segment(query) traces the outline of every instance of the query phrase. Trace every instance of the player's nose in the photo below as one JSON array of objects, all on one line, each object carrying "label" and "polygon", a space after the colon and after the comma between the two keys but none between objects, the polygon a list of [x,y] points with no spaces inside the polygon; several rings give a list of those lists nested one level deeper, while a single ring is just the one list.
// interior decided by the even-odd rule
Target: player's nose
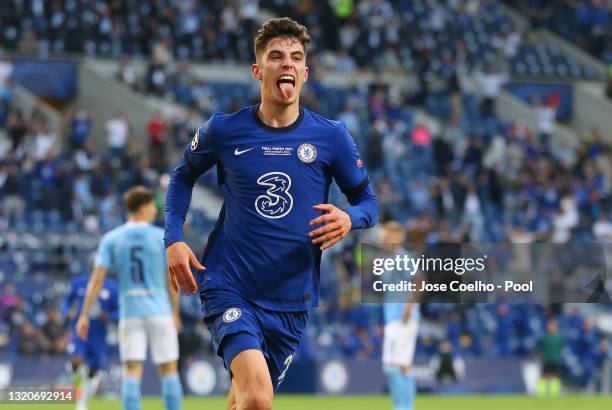
[{"label": "player's nose", "polygon": [[292,68],[293,66],[293,60],[289,57],[285,57],[282,62],[282,67],[285,68]]}]

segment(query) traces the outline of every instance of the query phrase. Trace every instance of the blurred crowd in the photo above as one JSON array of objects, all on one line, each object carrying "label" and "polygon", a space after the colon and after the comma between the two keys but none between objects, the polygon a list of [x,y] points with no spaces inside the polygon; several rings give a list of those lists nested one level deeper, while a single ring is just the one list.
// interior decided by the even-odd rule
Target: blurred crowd
[{"label": "blurred crowd", "polygon": [[608,64],[612,64],[612,4],[605,0],[567,0],[554,2],[534,0],[507,0],[527,17],[535,28],[548,28],[556,32],[582,49],[586,50]]},{"label": "blurred crowd", "polygon": [[[307,25],[313,40],[313,53],[319,54],[324,65],[345,71],[353,71],[359,67],[409,70],[416,73],[426,81],[443,74],[442,69],[453,50],[460,50],[458,58],[463,66],[470,71],[484,64],[508,64],[513,73],[521,75],[540,75],[579,78],[591,78],[596,74],[591,67],[583,65],[557,48],[544,43],[529,32],[522,32],[516,28],[497,2],[489,0],[413,0],[338,0],[244,0],[222,1],[166,0],[147,2],[110,0],[82,1],[11,0],[12,6],[0,12],[0,40],[5,47],[16,50],[25,55],[47,56],[51,54],[75,53],[116,58],[127,56],[151,56],[153,70],[161,75],[178,61],[237,61],[250,62],[252,58],[252,39],[261,19],[271,15],[289,16]],[[590,28],[591,20],[582,24]]]}]

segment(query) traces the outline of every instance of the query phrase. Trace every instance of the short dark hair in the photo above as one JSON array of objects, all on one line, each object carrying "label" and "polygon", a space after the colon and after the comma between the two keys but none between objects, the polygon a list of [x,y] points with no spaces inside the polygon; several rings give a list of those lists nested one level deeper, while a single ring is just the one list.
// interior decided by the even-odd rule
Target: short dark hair
[{"label": "short dark hair", "polygon": [[264,52],[267,45],[272,39],[280,37],[288,37],[297,39],[304,46],[304,52],[306,53],[311,40],[306,27],[287,17],[280,18],[273,18],[264,23],[257,32],[254,42],[254,50],[256,58],[262,53]]},{"label": "short dark hair", "polygon": [[150,203],[153,201],[153,192],[141,185],[130,188],[125,193],[123,197],[124,204],[127,209],[129,213],[133,214],[137,212],[141,207]]}]

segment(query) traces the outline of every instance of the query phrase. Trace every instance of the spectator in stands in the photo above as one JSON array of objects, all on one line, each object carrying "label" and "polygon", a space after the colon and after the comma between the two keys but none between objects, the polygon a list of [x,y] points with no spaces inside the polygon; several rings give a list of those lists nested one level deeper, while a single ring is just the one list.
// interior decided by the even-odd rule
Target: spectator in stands
[{"label": "spectator in stands", "polygon": [[551,137],[555,129],[556,107],[550,102],[543,102],[539,96],[534,96],[532,99],[532,105],[537,119],[539,143],[543,152],[547,154],[551,153],[551,144],[550,146]]},{"label": "spectator in stands", "polygon": [[462,90],[458,72],[457,73],[458,68],[450,53],[444,55],[444,62],[441,70],[442,76],[445,81],[445,92],[449,99],[451,111],[450,114],[450,123],[456,126],[460,124],[463,109],[462,106]]},{"label": "spectator in stands", "polygon": [[41,50],[38,43],[36,31],[32,29],[27,30],[21,40],[19,41],[18,50],[21,55],[30,56],[36,56]]},{"label": "spectator in stands", "polygon": [[118,71],[116,75],[119,80],[126,84],[131,88],[135,90],[142,90],[139,79],[134,66],[132,62],[129,58],[125,58],[120,61]]},{"label": "spectator in stands", "polygon": [[611,360],[612,356],[610,354],[609,341],[603,338],[600,339],[597,347],[589,361],[590,366],[587,368],[586,381],[588,391],[597,391],[597,384],[603,384],[605,367],[604,366],[606,362]]},{"label": "spectator in stands", "polygon": [[0,321],[0,355],[3,355],[5,352],[5,347],[9,344],[10,338],[10,329],[7,323],[3,321]]},{"label": "spectator in stands", "polygon": [[167,138],[168,126],[160,111],[159,110],[155,110],[147,126],[148,134],[149,132],[150,154],[151,166],[161,172],[163,172],[167,166],[165,155],[165,146]]},{"label": "spectator in stands", "polygon": [[118,111],[115,115],[106,122],[107,143],[110,150],[110,154],[113,159],[121,159],[125,154],[129,136],[131,131],[130,126],[125,115]]},{"label": "spectator in stands", "polygon": [[44,121],[37,121],[33,123],[34,137],[33,158],[37,163],[45,160],[51,158],[59,147],[56,146],[57,141],[57,137],[55,133],[49,130]]},{"label": "spectator in stands", "polygon": [[17,155],[17,150],[21,147],[25,140],[28,129],[26,120],[21,110],[17,109],[14,109],[10,111],[7,122],[7,130],[9,137],[11,141],[11,150],[14,155]]},{"label": "spectator in stands", "polygon": [[503,85],[507,82],[508,78],[507,74],[501,72],[495,69],[491,64],[487,64],[483,71],[477,71],[475,74],[475,79],[478,91],[482,97],[480,110],[483,117],[490,118],[496,115],[496,101],[501,91]]},{"label": "spectator in stands", "polygon": [[598,219],[593,225],[592,230],[594,234],[598,241],[603,242],[612,242],[612,222],[609,216],[605,212],[601,212]]},{"label": "spectator in stands", "polygon": [[512,318],[510,316],[510,308],[506,303],[501,303],[497,306],[495,319],[496,325],[495,339],[496,353],[501,357],[506,357],[512,355],[512,349],[511,342],[513,326]]},{"label": "spectator in stands", "polygon": [[357,63],[355,61],[346,49],[339,50],[337,57],[336,55],[335,69],[340,71],[349,73],[356,71],[357,67]]},{"label": "spectator in stands", "polygon": [[41,345],[44,352],[53,355],[61,355],[66,353],[66,349],[69,341],[70,335],[62,324],[59,310],[56,308],[48,308],[46,311],[46,320],[41,329],[42,330]]},{"label": "spectator in stands", "polygon": [[14,68],[13,64],[10,59],[6,56],[1,54],[1,49],[0,51],[0,95],[3,93],[4,89],[8,84],[13,72]]},{"label": "spectator in stands", "polygon": [[35,329],[32,324],[29,320],[25,319],[20,325],[17,331],[17,341],[18,350],[19,354],[24,355],[31,355],[41,353],[43,350],[41,346],[41,332]]},{"label": "spectator in stands", "polygon": [[0,190],[2,201],[2,216],[7,222],[9,226],[16,225],[23,221],[23,217],[25,209],[24,190],[24,181],[18,165],[14,163],[7,163],[4,167],[0,166]]},{"label": "spectator in stands", "polygon": [[168,77],[167,70],[166,66],[158,62],[154,61],[149,65],[147,77],[147,92],[151,94],[155,95],[159,97],[164,97],[166,93],[167,89],[167,81]]},{"label": "spectator in stands", "polygon": [[88,112],[84,108],[80,107],[76,109],[76,110],[71,120],[70,143],[72,151],[75,151],[84,148],[92,128],[93,122]]},{"label": "spectator in stands", "polygon": [[19,303],[19,296],[17,295],[15,285],[11,282],[5,282],[2,293],[0,295],[0,320],[3,322],[8,322],[8,320]]},{"label": "spectator in stands", "polygon": [[553,218],[553,227],[551,241],[555,243],[563,243],[568,242],[571,236],[571,231],[578,225],[579,219],[579,214],[576,199],[572,194],[567,194],[561,199],[558,211]]}]

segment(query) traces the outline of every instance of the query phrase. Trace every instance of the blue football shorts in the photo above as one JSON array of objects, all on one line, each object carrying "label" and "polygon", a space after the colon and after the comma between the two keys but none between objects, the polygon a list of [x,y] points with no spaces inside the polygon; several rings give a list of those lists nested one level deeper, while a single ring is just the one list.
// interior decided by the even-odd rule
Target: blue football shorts
[{"label": "blue football shorts", "polygon": [[275,392],[283,380],[296,352],[305,329],[308,317],[308,311],[291,312],[271,311],[258,306],[234,292],[223,289],[208,289],[200,294],[202,305],[203,320],[212,335],[214,350],[223,359],[225,367],[231,374],[231,363],[236,356],[243,351],[253,349],[261,351],[267,363],[273,387]]}]

